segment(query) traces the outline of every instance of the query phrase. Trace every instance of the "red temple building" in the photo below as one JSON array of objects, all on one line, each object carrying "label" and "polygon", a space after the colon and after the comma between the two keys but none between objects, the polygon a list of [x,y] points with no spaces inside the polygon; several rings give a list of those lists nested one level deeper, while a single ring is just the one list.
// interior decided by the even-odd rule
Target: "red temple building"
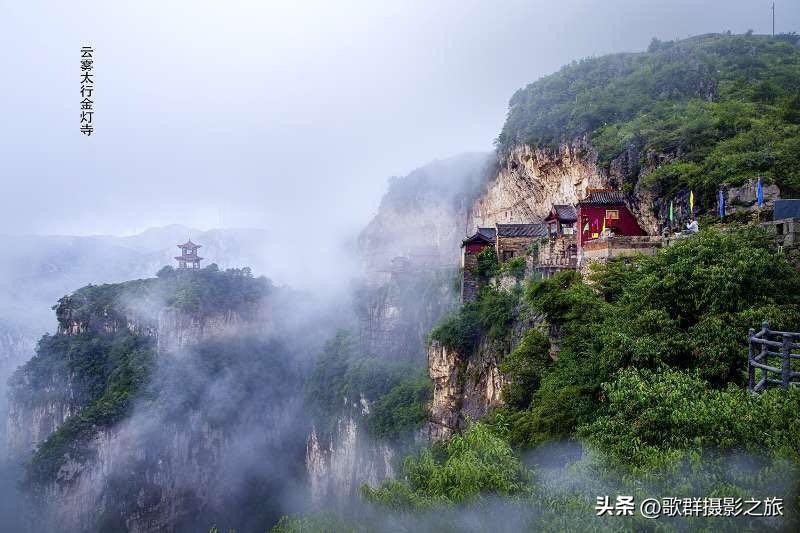
[{"label": "red temple building", "polygon": [[580,201],[577,206],[578,238],[578,247],[582,248],[587,241],[599,238],[607,230],[615,236],[642,236],[646,234],[639,225],[635,217],[627,207],[622,193],[608,189],[590,189],[586,198]]},{"label": "red temple building", "polygon": [[574,269],[577,265],[577,255],[576,233],[577,213],[574,206],[565,204],[554,204],[544,221],[548,229],[548,238],[539,243],[539,251],[536,269],[542,277],[547,278],[564,269]]},{"label": "red temple building", "polygon": [[186,243],[177,245],[181,250],[181,255],[174,258],[178,261],[178,269],[200,269],[200,261],[204,258],[197,256],[197,251],[201,246],[194,243],[189,239]]}]

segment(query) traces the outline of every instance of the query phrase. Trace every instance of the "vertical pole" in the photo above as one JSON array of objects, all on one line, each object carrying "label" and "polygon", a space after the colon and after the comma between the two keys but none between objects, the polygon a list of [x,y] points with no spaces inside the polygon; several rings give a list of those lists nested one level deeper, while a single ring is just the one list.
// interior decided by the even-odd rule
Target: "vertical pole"
[{"label": "vertical pole", "polygon": [[787,390],[789,387],[791,375],[791,360],[790,355],[792,343],[792,339],[790,335],[783,335],[782,358],[782,387]]},{"label": "vertical pole", "polygon": [[750,327],[748,335],[748,387],[749,391],[753,392],[755,385],[755,368],[752,364],[753,360],[753,337],[756,331]]},{"label": "vertical pole", "polygon": [[772,35],[774,38],[775,34],[775,4],[773,1],[772,6]]}]

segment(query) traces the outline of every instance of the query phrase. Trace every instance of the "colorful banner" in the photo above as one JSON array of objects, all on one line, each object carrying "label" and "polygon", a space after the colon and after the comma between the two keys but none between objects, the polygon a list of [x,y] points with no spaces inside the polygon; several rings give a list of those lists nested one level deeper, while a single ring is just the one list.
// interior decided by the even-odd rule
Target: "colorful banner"
[{"label": "colorful banner", "polygon": [[757,200],[758,206],[759,208],[763,207],[764,203],[763,194],[763,188],[761,178],[758,178],[757,185]]}]

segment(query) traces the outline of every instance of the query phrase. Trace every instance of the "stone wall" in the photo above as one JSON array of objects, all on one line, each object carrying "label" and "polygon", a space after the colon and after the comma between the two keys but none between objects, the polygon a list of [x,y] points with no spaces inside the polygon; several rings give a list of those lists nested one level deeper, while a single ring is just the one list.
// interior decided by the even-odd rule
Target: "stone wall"
[{"label": "stone wall", "polygon": [[528,252],[533,244],[539,240],[539,237],[506,237],[498,235],[496,242],[497,258],[502,261],[504,256],[504,253],[509,252],[515,257],[525,256]]},{"label": "stone wall", "polygon": [[611,236],[590,240],[583,244],[579,251],[578,265],[582,272],[586,272],[591,262],[606,262],[614,258],[634,256],[638,254],[655,255],[663,246],[667,245],[667,240],[659,236]]}]

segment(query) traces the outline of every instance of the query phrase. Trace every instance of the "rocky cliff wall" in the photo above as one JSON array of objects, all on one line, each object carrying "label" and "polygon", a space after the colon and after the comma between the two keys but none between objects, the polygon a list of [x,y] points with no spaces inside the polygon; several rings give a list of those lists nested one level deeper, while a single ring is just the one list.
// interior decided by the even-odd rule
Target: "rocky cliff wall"
[{"label": "rocky cliff wall", "polygon": [[479,226],[492,226],[496,223],[516,223],[539,222],[549,213],[552,204],[574,204],[585,195],[587,189],[605,187],[609,181],[597,167],[596,155],[585,141],[577,140],[573,143],[561,145],[555,152],[524,145],[515,146],[501,159],[499,171],[489,180],[483,193],[473,204],[468,217],[468,226],[473,229]]},{"label": "rocky cliff wall", "polygon": [[584,136],[552,149],[538,148],[523,144],[513,146],[501,158],[498,172],[488,180],[483,193],[474,201],[468,217],[468,227],[473,229],[479,226],[492,226],[496,223],[527,223],[540,221],[548,214],[552,204],[574,204],[585,196],[588,189],[609,187],[625,192],[628,206],[635,215],[643,229],[650,234],[659,235],[665,220],[669,202],[657,186],[648,185],[642,178],[659,165],[668,160],[668,156],[651,152],[642,154],[635,145],[630,145],[606,166],[599,166],[597,154]]},{"label": "rocky cliff wall", "polygon": [[321,437],[315,427],[307,439],[306,460],[306,468],[308,473],[312,502],[317,505],[345,506],[357,499],[359,487],[365,483],[375,486],[385,478],[394,476],[392,461],[396,452],[387,444],[374,442],[364,435],[356,418],[350,415],[343,415],[337,419],[333,432],[328,437]]},{"label": "rocky cliff wall", "polygon": [[220,339],[240,335],[265,335],[272,331],[269,308],[265,305],[245,310],[235,310],[229,309],[217,313],[202,315],[193,314],[173,309],[166,309],[159,312],[157,334],[159,355],[175,353],[183,349],[192,347],[209,339]]},{"label": "rocky cliff wall", "polygon": [[445,346],[434,340],[428,348],[428,373],[434,384],[433,397],[430,409],[430,436],[432,440],[443,440],[465,427],[468,418],[475,420],[487,414],[489,410],[502,404],[501,394],[505,381],[499,369],[499,362],[505,351],[503,347],[497,343],[483,340],[474,354],[463,354],[459,350]]}]

